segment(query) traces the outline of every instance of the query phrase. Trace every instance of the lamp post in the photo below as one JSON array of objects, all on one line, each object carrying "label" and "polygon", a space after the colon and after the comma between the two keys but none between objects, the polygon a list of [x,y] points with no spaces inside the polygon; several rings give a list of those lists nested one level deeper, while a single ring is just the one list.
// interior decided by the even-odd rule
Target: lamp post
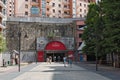
[{"label": "lamp post", "polygon": [[[18,56],[18,70],[20,73],[20,69],[21,65],[20,67],[21,60],[20,62],[21,55],[20,57],[21,51],[21,42],[22,32],[23,32],[25,31],[21,31],[20,25],[20,21],[18,25],[20,26],[15,25],[17,26],[14,26],[17,27],[18,32],[16,33],[14,29],[10,28],[9,30],[8,28],[8,34],[10,34],[9,38],[10,38],[14,39],[10,41],[13,41],[9,43],[13,43],[15,39],[16,40],[17,38],[18,43],[17,41],[18,45],[18,49],[17,47],[18,52],[16,52]],[[28,38],[28,37],[26,30],[23,38]],[[16,46],[12,46],[14,47],[13,49],[10,45],[11,50],[15,49],[17,46],[15,47]],[[11,55],[11,59],[12,59],[13,53],[12,51]],[[14,28],[15,27],[13,27],[13,28]],[[12,63],[12,60],[11,61]]]},{"label": "lamp post", "polygon": [[36,22],[34,22],[35,26],[35,35],[34,33],[35,37],[35,48],[36,60],[36,65],[37,63],[37,36],[36,33],[37,35],[36,31],[37,33],[36,29],[37,31],[36,26]]},{"label": "lamp post", "polygon": [[[18,57],[19,59],[18,70],[20,73],[20,66],[21,68],[20,63],[21,63],[20,59],[21,47],[21,35],[20,26],[19,28],[18,36],[19,38],[19,52]],[[28,38],[28,36],[26,32],[24,38]]]},{"label": "lamp post", "polygon": [[35,35],[35,47],[36,59],[36,65],[37,63],[37,39]]},{"label": "lamp post", "polygon": [[20,73],[20,54],[21,50],[20,52],[21,48],[21,35],[20,28],[18,33],[19,41],[19,53],[18,57],[19,59],[18,70]]}]

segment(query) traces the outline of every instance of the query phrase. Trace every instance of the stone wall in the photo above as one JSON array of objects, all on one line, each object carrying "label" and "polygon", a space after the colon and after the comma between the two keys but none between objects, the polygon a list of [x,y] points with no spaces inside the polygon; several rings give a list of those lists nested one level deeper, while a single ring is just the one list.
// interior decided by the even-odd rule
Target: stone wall
[{"label": "stone wall", "polygon": [[[58,39],[62,37],[67,37],[74,38],[76,25],[75,22],[69,23],[52,23],[36,22],[24,22],[18,21],[20,22],[14,21],[7,21],[7,28],[6,39],[8,51],[10,52],[14,50],[17,50],[19,53],[19,47],[21,52],[20,54],[21,56],[21,61],[24,62],[35,62],[37,58],[36,52],[37,50],[37,38],[44,37],[48,39],[48,42],[58,40],[56,39],[60,40]],[[20,33],[21,33],[21,35],[17,35]],[[19,43],[20,41],[20,45]]]},{"label": "stone wall", "polygon": [[[20,47],[20,50],[25,51],[34,50],[32,51],[36,50],[36,39],[40,37],[46,37],[49,38],[47,39],[52,38],[52,40],[55,40],[56,38],[63,37],[74,37],[75,27],[76,26],[74,22],[72,23],[61,23],[63,24],[56,23],[58,24],[52,23],[42,23],[38,22],[40,23],[26,22],[7,22],[7,38],[6,36],[7,42],[7,46],[9,51],[15,50],[19,50],[19,45]],[[21,33],[20,40],[18,34],[18,33],[20,32]],[[20,41],[20,46],[19,44],[19,39]]]}]

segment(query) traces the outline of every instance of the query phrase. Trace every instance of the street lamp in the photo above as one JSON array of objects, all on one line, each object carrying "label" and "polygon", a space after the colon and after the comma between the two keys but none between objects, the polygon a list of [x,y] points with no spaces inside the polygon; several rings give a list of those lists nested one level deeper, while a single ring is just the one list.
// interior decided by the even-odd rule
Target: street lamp
[{"label": "street lamp", "polygon": [[38,60],[37,59],[38,56],[37,53],[37,30],[36,25],[37,27],[36,22],[34,22],[35,31],[34,35],[35,39],[35,50],[36,60],[36,65]]},{"label": "street lamp", "polygon": [[[20,30],[20,27],[18,27],[18,34],[17,32],[18,40],[18,53],[17,51],[18,59],[19,59],[18,62],[18,70],[20,73],[20,66],[21,68],[20,63],[21,63],[20,60],[21,48],[21,34],[22,34]],[[10,38],[15,38],[15,36],[14,31],[12,34],[11,32]],[[25,33],[24,38],[28,38],[27,33]],[[11,59],[12,57],[12,52],[11,54]]]},{"label": "street lamp", "polygon": [[[36,64],[37,64],[37,38],[36,38],[36,34],[35,34],[35,53],[36,53]],[[36,33],[36,32],[35,32]]]},{"label": "street lamp", "polygon": [[[21,63],[20,60],[21,46],[21,32],[19,27],[18,38],[19,36],[19,52],[18,57],[19,59],[18,70],[20,73],[20,66],[21,68],[20,63]],[[24,38],[28,38],[27,34],[26,32]]]},{"label": "street lamp", "polygon": [[19,52],[18,57],[19,59],[18,70],[20,73],[20,54],[21,50],[20,52],[21,43],[21,38],[20,40],[21,36],[20,28],[18,33],[19,41]]}]

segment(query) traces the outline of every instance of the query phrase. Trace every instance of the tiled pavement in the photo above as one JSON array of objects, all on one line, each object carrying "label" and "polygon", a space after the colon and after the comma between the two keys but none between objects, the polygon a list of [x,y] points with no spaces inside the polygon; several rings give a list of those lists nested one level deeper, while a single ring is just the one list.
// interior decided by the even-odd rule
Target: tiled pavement
[{"label": "tiled pavement", "polygon": [[88,70],[84,68],[79,66],[73,65],[71,69],[70,66],[64,67],[63,63],[56,63],[48,64],[44,62],[42,63],[36,63],[38,64],[33,63],[21,69],[21,72],[17,72],[16,70],[12,72],[1,75],[0,76],[0,80],[113,80],[111,79],[110,79],[94,72]]}]

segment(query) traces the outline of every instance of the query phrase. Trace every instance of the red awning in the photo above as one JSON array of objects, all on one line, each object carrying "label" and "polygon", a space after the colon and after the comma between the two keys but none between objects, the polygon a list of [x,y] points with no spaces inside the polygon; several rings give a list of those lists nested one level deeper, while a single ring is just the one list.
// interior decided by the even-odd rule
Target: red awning
[{"label": "red awning", "polygon": [[53,41],[49,43],[46,45],[45,51],[46,50],[66,50],[66,49],[65,45],[61,42],[57,41]]}]

